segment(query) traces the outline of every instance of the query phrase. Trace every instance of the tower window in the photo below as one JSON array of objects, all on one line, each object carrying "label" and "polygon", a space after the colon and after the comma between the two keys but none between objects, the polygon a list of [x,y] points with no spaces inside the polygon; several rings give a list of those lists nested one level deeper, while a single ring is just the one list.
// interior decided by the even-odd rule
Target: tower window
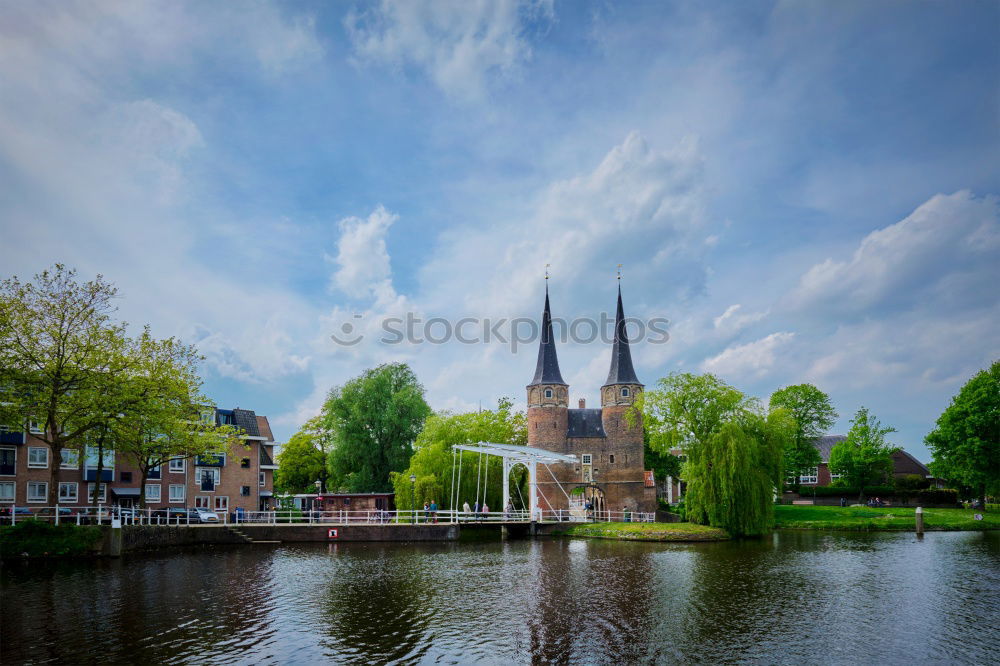
[{"label": "tower window", "polygon": [[629,388],[625,387],[624,386],[621,390],[621,396],[624,397],[628,397],[629,395]]},{"label": "tower window", "polygon": [[552,389],[545,389],[544,394],[545,398],[551,398],[553,397],[553,393]]},{"label": "tower window", "polygon": [[614,464],[615,462],[615,456],[614,454],[610,454],[609,457],[609,462],[610,464]]}]

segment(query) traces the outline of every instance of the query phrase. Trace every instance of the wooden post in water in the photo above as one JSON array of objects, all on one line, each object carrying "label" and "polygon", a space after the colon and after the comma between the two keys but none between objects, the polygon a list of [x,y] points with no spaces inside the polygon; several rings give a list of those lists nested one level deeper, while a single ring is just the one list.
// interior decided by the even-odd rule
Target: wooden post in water
[{"label": "wooden post in water", "polygon": [[924,532],[924,527],[923,514],[922,507],[918,506],[915,511],[915,527],[917,536],[922,536]]}]

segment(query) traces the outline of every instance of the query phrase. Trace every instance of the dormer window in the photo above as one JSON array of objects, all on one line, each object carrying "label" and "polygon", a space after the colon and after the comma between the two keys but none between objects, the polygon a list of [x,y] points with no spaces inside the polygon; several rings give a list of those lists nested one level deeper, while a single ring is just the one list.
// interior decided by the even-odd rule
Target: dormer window
[{"label": "dormer window", "polygon": [[630,391],[628,387],[623,387],[621,390],[621,396],[624,397],[629,397],[630,393]]},{"label": "dormer window", "polygon": [[544,393],[544,397],[548,399],[552,398],[553,396],[553,390],[551,389],[545,389]]}]

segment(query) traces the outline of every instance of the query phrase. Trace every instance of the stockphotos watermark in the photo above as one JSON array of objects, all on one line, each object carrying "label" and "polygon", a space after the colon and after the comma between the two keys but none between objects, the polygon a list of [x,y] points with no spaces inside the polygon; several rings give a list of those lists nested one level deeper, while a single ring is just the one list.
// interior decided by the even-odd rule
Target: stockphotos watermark
[{"label": "stockphotos watermark", "polygon": [[[425,344],[442,345],[454,342],[467,345],[484,344],[507,344],[515,354],[520,346],[537,344],[542,331],[538,319],[525,317],[497,318],[464,317],[456,319],[441,317],[422,318],[411,312],[402,317],[383,317],[378,323],[379,343],[387,345],[416,345]],[[614,339],[615,320],[613,316],[602,312],[597,318],[583,317],[568,321],[560,318],[552,318],[553,336],[558,342],[586,344],[597,342],[610,345]],[[625,319],[628,341],[664,345],[670,338],[668,330],[669,320],[665,318],[641,319],[630,317]],[[351,321],[344,322],[330,338],[337,346],[354,347],[366,339],[365,330],[372,330],[364,324],[365,315],[354,314]]]}]

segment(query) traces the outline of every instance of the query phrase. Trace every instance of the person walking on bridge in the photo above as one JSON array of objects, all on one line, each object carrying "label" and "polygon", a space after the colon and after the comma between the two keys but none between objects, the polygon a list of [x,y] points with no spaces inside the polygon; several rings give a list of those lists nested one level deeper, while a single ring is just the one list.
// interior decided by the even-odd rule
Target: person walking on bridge
[{"label": "person walking on bridge", "polygon": [[481,506],[477,499],[473,506],[473,518],[475,522],[479,522],[480,520]]},{"label": "person walking on bridge", "polygon": [[463,505],[463,517],[467,522],[468,518],[468,517],[471,512],[471,510],[470,506],[466,500]]}]

